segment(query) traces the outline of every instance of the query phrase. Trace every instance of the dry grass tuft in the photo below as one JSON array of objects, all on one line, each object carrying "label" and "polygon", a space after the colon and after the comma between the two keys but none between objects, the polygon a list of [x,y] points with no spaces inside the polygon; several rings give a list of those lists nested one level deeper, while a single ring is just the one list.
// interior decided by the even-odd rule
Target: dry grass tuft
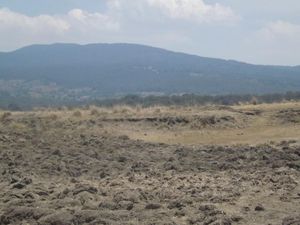
[{"label": "dry grass tuft", "polygon": [[14,130],[16,132],[21,132],[28,131],[28,127],[24,124],[19,122],[13,121],[9,124],[10,129]]},{"label": "dry grass tuft", "polygon": [[73,111],[73,116],[76,117],[82,117],[82,112],[78,110],[77,109],[74,113]]},{"label": "dry grass tuft", "polygon": [[5,120],[10,118],[12,114],[11,112],[4,112],[1,116],[1,120]]},{"label": "dry grass tuft", "polygon": [[58,115],[53,113],[52,112],[49,116],[49,119],[54,120],[54,121],[58,119]]},{"label": "dry grass tuft", "polygon": [[95,108],[93,108],[92,110],[91,108],[90,115],[95,116],[99,116],[99,111]]}]

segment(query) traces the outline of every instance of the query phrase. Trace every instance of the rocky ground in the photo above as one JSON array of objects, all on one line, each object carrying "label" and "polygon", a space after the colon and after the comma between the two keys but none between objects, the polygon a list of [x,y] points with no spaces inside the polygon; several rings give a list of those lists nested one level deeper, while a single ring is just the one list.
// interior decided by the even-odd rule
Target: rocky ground
[{"label": "rocky ground", "polygon": [[300,225],[300,143],[296,139],[252,146],[248,144],[228,146],[222,145],[202,145],[186,146],[177,144],[151,143],[109,133],[99,124],[91,120],[74,118],[62,119],[54,115],[40,117],[33,113],[12,114],[2,114],[0,132],[0,224],[61,225],[102,224],[139,224],[156,225],[179,224],[224,225],[237,224],[260,225],[267,224]]}]

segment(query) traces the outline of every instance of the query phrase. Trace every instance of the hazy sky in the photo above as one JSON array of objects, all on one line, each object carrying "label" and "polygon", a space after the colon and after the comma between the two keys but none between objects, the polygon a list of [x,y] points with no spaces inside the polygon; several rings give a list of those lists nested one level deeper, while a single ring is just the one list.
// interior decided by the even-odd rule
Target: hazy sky
[{"label": "hazy sky", "polygon": [[41,0],[0,0],[0,51],[7,51],[31,44],[42,43],[68,42],[77,43],[109,43],[120,42],[144,44],[205,56],[237,60],[260,64],[267,64],[300,65],[300,0],[177,0]]}]

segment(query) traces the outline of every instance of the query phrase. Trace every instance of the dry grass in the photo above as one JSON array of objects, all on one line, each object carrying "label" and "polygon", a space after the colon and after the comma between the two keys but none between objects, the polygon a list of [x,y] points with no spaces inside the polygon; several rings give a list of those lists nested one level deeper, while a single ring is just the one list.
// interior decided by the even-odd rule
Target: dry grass
[{"label": "dry grass", "polygon": [[[210,127],[198,129],[192,129],[189,127],[166,127],[162,126],[158,127],[152,127],[147,124],[138,124],[122,123],[118,124],[117,129],[107,123],[107,129],[120,134],[125,134],[134,139],[140,139],[152,142],[159,142],[171,144],[220,144],[236,144],[243,143],[254,144],[285,140],[286,139],[299,139],[300,135],[300,123],[286,123],[279,120],[276,115],[279,111],[292,109],[295,110],[300,110],[300,103],[290,103],[268,104],[252,105],[254,104],[236,106],[228,109],[219,109],[215,106],[179,108],[155,107],[143,109],[138,113],[133,109],[131,116],[147,117],[180,116],[198,115],[209,116],[207,115],[226,116],[231,115],[236,119],[238,127],[222,127],[218,128]],[[241,112],[247,112],[256,111],[261,112],[257,115],[240,117]]]},{"label": "dry grass", "polygon": [[[282,111],[297,110],[300,112],[300,102],[286,102],[288,103],[268,104],[247,104],[230,107],[209,105],[207,106],[182,107],[178,106],[167,107],[163,106],[156,106],[144,108],[140,106],[132,107],[122,105],[111,107],[99,107],[93,106],[83,109],[74,109],[70,110],[65,108],[59,109],[38,109],[32,112],[1,112],[0,116],[2,120],[7,119],[20,119],[24,117],[37,117],[50,119],[50,123],[60,122],[62,125],[70,121],[94,121],[95,125],[88,124],[88,128],[93,132],[100,133],[104,132],[119,136],[126,135],[133,139],[139,139],[151,142],[192,145],[201,144],[253,144],[274,142],[289,139],[294,139],[298,140],[300,136],[300,122],[300,115],[296,118],[294,123],[283,120],[291,116],[283,114],[281,119],[277,117],[278,113]],[[227,117],[234,118],[234,123],[230,126],[220,123],[213,126],[197,127],[187,124],[178,124],[170,125],[161,122],[151,123],[146,120],[149,118],[186,118],[190,119],[196,116],[201,118],[218,117]],[[17,127],[23,127],[23,124],[13,124]],[[254,115],[247,115],[252,113]]]}]

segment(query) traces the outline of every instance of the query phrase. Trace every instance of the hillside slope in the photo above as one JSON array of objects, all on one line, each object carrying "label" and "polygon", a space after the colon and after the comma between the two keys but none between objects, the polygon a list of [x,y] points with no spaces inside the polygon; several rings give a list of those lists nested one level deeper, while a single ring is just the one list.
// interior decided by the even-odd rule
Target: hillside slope
[{"label": "hillside slope", "polygon": [[33,45],[12,52],[0,54],[0,80],[9,80],[40,81],[46,83],[54,83],[61,87],[68,88],[91,88],[100,95],[106,95],[136,93],[144,92],[179,93],[220,94],[265,93],[292,91],[298,91],[300,86],[300,71],[299,67],[253,65],[230,60],[213,59],[169,51],[157,48],[132,44],[92,44],[86,45],[64,44],[54,44],[52,45]]}]

